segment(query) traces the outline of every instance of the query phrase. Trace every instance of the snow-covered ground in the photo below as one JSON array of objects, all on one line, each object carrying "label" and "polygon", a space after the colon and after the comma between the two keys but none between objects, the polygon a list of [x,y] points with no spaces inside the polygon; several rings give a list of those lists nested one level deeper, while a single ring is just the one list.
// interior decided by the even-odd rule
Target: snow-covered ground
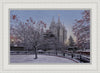
[{"label": "snow-covered ground", "polygon": [[40,55],[38,55],[38,59],[34,59],[34,55],[10,55],[10,63],[41,63],[39,64],[46,63],[77,63],[73,61],[68,59],[54,56]]}]

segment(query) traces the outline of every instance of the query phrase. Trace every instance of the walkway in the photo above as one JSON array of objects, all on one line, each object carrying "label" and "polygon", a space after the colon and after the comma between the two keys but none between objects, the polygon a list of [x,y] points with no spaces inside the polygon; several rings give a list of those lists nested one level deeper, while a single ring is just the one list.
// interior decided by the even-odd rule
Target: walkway
[{"label": "walkway", "polygon": [[65,63],[63,64],[68,63],[76,63],[76,62],[69,59],[58,57],[54,56],[42,55],[38,55],[38,59],[34,59],[34,55],[11,55],[10,58],[10,63],[36,63],[34,64],[39,63],[37,64],[41,63],[39,64],[46,63],[46,64],[49,63],[47,64],[52,63],[52,64],[55,63],[53,64],[58,63],[59,64],[60,63],[62,64]]}]

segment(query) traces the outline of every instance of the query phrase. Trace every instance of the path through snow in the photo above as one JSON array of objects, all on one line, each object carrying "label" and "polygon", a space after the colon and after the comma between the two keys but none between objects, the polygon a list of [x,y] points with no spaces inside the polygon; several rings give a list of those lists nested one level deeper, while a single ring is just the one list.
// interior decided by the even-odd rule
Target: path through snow
[{"label": "path through snow", "polygon": [[73,61],[68,59],[54,56],[42,55],[38,55],[38,59],[34,59],[34,55],[10,55],[10,63],[36,63],[34,64],[38,63],[39,64],[46,63],[50,64],[48,63],[77,63]]}]

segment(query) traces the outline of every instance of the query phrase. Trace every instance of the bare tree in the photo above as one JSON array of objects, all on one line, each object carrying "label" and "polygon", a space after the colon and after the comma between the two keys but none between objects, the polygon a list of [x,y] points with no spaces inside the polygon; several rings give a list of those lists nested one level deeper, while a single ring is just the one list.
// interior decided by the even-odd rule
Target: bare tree
[{"label": "bare tree", "polygon": [[[33,59],[37,59],[37,46],[38,46],[41,39],[40,40],[41,36],[41,32],[43,31],[43,27],[42,26],[42,31],[39,26],[36,25],[44,25],[44,24],[43,20],[42,23],[35,23],[37,22],[33,21],[31,17],[30,18],[25,21],[27,22],[23,22],[18,19],[14,14],[13,16],[13,20],[17,21],[17,24],[15,30],[13,27],[14,31],[13,29],[13,35],[15,35],[15,36],[20,38],[20,41],[21,39],[24,44],[24,47],[27,49],[34,49],[35,58]],[[12,32],[12,27],[11,30]],[[45,26],[46,26],[46,25],[45,24]]]},{"label": "bare tree", "polygon": [[78,47],[83,49],[86,48],[90,48],[90,10],[84,10],[82,14],[82,18],[79,20],[75,20],[75,25],[74,23],[73,30],[75,37],[76,35],[77,40],[75,41],[77,41],[77,45]]}]

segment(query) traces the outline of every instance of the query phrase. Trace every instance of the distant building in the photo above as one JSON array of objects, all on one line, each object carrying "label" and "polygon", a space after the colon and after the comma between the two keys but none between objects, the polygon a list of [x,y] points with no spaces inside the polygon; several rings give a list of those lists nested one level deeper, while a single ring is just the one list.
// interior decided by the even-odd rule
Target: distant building
[{"label": "distant building", "polygon": [[67,31],[64,25],[64,24],[61,23],[60,18],[59,16],[58,18],[58,22],[56,23],[54,19],[54,18],[53,16],[49,29],[56,37],[59,42],[64,43],[65,43],[65,42],[67,38]]}]

